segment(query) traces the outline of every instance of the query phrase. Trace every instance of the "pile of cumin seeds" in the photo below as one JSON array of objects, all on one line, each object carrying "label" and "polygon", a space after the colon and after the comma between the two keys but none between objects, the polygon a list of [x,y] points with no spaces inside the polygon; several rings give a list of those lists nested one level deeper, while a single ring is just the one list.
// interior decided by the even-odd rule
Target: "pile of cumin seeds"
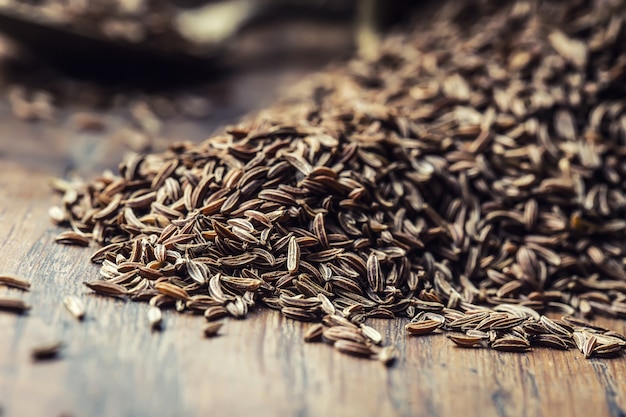
[{"label": "pile of cumin seeds", "polygon": [[108,38],[113,41],[132,44],[142,42],[147,42],[154,47],[158,47],[167,51],[177,47],[182,50],[192,49],[190,44],[174,31],[174,22],[173,15],[176,10],[168,1],[155,0],[151,1],[141,0],[100,0],[68,2],[55,0],[43,0],[34,2],[21,0],[5,0],[0,5],[0,10],[10,15],[19,18],[28,17],[44,24],[68,30],[72,30],[83,36]]},{"label": "pile of cumin seeds", "polygon": [[[209,321],[226,316],[241,318],[257,305],[279,310],[290,319],[317,322],[305,332],[306,341],[323,340],[342,352],[392,362],[395,353],[376,330],[365,324],[368,318],[410,318],[405,330],[412,336],[446,331],[455,345],[524,352],[536,345],[565,350],[576,346],[586,357],[622,354],[626,337],[587,322],[594,314],[626,317],[626,119],[624,93],[626,71],[624,1],[562,1],[477,2],[481,13],[471,25],[458,17],[468,13],[455,2],[412,32],[387,37],[376,60],[357,60],[315,76],[292,89],[282,102],[199,144],[173,143],[166,153],[133,156],[120,165],[118,174],[108,172],[87,183],[55,181],[52,187],[64,195],[53,221],[74,229],[61,235],[61,242],[84,245],[87,238],[103,245],[90,259],[101,264],[100,279],[86,284],[97,293],[149,302],[152,307],[202,312]],[[562,319],[547,318],[548,312],[560,315]]]}]

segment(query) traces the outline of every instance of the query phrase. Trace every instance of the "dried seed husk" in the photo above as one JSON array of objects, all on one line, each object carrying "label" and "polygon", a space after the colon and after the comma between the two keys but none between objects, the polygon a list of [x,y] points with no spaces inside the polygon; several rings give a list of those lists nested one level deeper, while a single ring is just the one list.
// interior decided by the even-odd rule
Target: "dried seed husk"
[{"label": "dried seed husk", "polygon": [[304,336],[304,341],[307,342],[313,342],[321,340],[322,334],[324,330],[324,326],[320,323],[316,323],[306,329]]},{"label": "dried seed husk", "polygon": [[587,337],[582,346],[581,350],[585,358],[590,358],[593,354],[594,350],[598,344],[597,339],[595,335],[589,335],[591,336]]},{"label": "dried seed husk", "polygon": [[447,327],[451,329],[460,329],[466,326],[475,326],[479,324],[483,320],[489,317],[490,313],[488,312],[480,312],[472,314],[463,316],[448,323],[447,322]]},{"label": "dried seed husk", "polygon": [[360,330],[351,327],[339,326],[334,326],[336,327],[324,328],[323,333],[323,339],[328,342],[334,342],[340,340],[348,340],[360,343],[366,343],[367,340]]},{"label": "dried seed husk", "polygon": [[616,354],[623,349],[623,345],[619,343],[607,343],[605,344],[597,344],[593,349],[590,356],[608,356]]},{"label": "dried seed husk", "polygon": [[243,278],[235,277],[221,276],[220,281],[227,284],[229,288],[230,287],[239,291],[254,291],[258,289],[263,284],[263,280],[252,278]]},{"label": "dried seed husk", "polygon": [[203,332],[204,336],[208,338],[216,336],[223,325],[223,322],[219,322],[215,321],[214,322],[210,322],[204,327]]},{"label": "dried seed husk", "polygon": [[56,242],[61,244],[83,246],[89,246],[89,238],[82,234],[71,231],[65,231],[56,236],[55,239]]},{"label": "dried seed husk", "polygon": [[535,345],[557,349],[565,350],[569,349],[569,345],[565,340],[558,336],[550,334],[540,334],[531,339],[531,343]]},{"label": "dried seed husk", "polygon": [[160,308],[156,306],[149,306],[147,313],[147,318],[149,325],[152,330],[160,330],[162,327],[162,321],[163,317],[162,312]]},{"label": "dried seed husk", "polygon": [[190,297],[188,293],[182,288],[170,283],[166,282],[160,282],[155,284],[154,288],[160,293],[166,295],[175,299],[180,300],[187,301]]},{"label": "dried seed husk", "polygon": [[197,311],[201,311],[203,312],[212,307],[219,306],[223,304],[221,301],[218,301],[212,297],[208,295],[199,294],[197,295],[191,296],[189,300],[185,304],[188,309]]},{"label": "dried seed husk", "polygon": [[68,217],[65,211],[65,210],[60,207],[56,206],[53,206],[49,208],[48,213],[51,220],[54,224],[59,225],[60,225],[68,221]]},{"label": "dried seed husk", "polygon": [[435,301],[418,300],[420,299],[416,300],[412,300],[411,305],[420,310],[425,311],[430,311],[435,312],[440,311],[446,306],[442,303]]},{"label": "dried seed husk", "polygon": [[237,319],[244,319],[248,312],[248,304],[244,303],[241,297],[236,297],[234,301],[226,303],[225,307],[231,316]]},{"label": "dried seed husk", "polygon": [[37,344],[31,348],[31,355],[33,359],[37,361],[42,360],[47,360],[56,358],[59,354],[63,348],[64,344],[61,340],[52,340],[46,342]]},{"label": "dried seed husk", "polygon": [[334,343],[334,347],[340,352],[356,356],[363,356],[368,357],[372,355],[373,353],[370,347],[364,343],[360,343],[348,340],[339,340]]},{"label": "dried seed husk", "polygon": [[127,289],[121,285],[101,280],[96,280],[98,281],[84,282],[82,283],[97,293],[103,295],[120,297],[128,295],[129,293]]},{"label": "dried seed husk", "polygon": [[376,345],[378,345],[382,343],[383,339],[381,334],[375,329],[371,327],[364,324],[361,324],[360,326],[362,334],[369,340]]},{"label": "dried seed husk", "polygon": [[373,291],[377,292],[382,291],[383,287],[383,279],[380,267],[379,260],[375,253],[371,253],[368,258],[367,263],[367,277],[369,284]]},{"label": "dried seed husk", "polygon": [[295,237],[293,235],[289,241],[287,259],[287,269],[290,274],[295,273],[299,269],[300,261],[300,248]]},{"label": "dried seed husk", "polygon": [[389,345],[382,348],[377,354],[377,359],[381,362],[386,366],[391,366],[395,360],[397,356],[397,349],[393,346]]},{"label": "dried seed husk", "polygon": [[76,319],[81,320],[85,317],[85,307],[83,302],[77,296],[73,295],[69,295],[63,298],[63,302],[66,308]]},{"label": "dried seed husk", "polygon": [[447,334],[447,338],[454,342],[457,346],[464,347],[473,347],[480,346],[482,342],[483,338],[474,336],[463,335]]},{"label": "dried seed husk", "polygon": [[2,285],[13,288],[20,289],[25,291],[29,291],[31,286],[30,282],[24,278],[18,276],[5,274],[0,274],[0,285]]},{"label": "dried seed husk", "polygon": [[18,313],[23,313],[29,310],[31,306],[23,300],[17,298],[9,297],[0,297],[0,311],[4,310],[5,311],[10,311]]},{"label": "dried seed husk", "polygon": [[590,329],[602,331],[607,331],[607,329],[576,317],[568,316],[564,316],[563,315],[562,320],[568,323],[573,326],[589,328]]},{"label": "dried seed husk", "polygon": [[491,349],[512,352],[524,352],[530,350],[530,343],[526,340],[515,337],[503,337],[497,339],[490,344]]},{"label": "dried seed husk", "polygon": [[316,297],[310,297],[306,298],[302,296],[298,296],[292,297],[281,294],[279,298],[281,303],[285,307],[292,307],[310,310],[313,311],[317,309],[317,307],[321,305],[321,301]]},{"label": "dried seed husk", "polygon": [[545,316],[542,316],[540,322],[549,332],[554,334],[558,336],[571,337],[572,333],[569,329],[559,324]]},{"label": "dried seed husk", "polygon": [[333,315],[337,312],[335,307],[329,299],[323,294],[321,293],[317,295],[317,297],[321,303],[321,307],[324,313],[328,315]]},{"label": "dried seed husk", "polygon": [[426,320],[422,321],[406,324],[405,329],[409,335],[424,335],[431,334],[442,326],[442,323],[437,320]]},{"label": "dried seed husk", "polygon": [[316,313],[307,309],[300,308],[294,307],[283,307],[280,312],[285,316],[291,319],[302,321],[315,321],[319,320],[319,315]]},{"label": "dried seed husk", "polygon": [[345,318],[336,314],[331,315],[327,315],[323,317],[323,323],[330,327],[337,326],[350,327],[348,328],[358,329],[359,327]]},{"label": "dried seed husk", "polygon": [[208,308],[207,308],[204,313],[204,317],[209,321],[214,321],[227,316],[229,314],[227,309],[225,307],[221,306],[213,306]]},{"label": "dried seed husk", "polygon": [[509,317],[498,320],[489,326],[489,330],[504,330],[511,329],[521,324],[528,319],[525,317]]},{"label": "dried seed husk", "polygon": [[200,284],[205,284],[208,280],[208,272],[203,265],[193,261],[188,261],[186,264],[188,276],[196,282]]}]

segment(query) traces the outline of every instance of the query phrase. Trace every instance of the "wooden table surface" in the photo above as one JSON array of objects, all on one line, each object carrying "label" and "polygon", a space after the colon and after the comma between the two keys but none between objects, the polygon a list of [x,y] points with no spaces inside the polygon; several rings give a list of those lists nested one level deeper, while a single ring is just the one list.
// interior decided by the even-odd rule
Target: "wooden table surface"
[{"label": "wooden table surface", "polygon": [[[105,166],[115,167],[124,148],[110,138],[73,133],[66,124],[29,124],[13,119],[5,102],[0,107],[0,271],[29,277],[33,289],[27,293],[0,288],[0,296],[8,293],[26,298],[34,307],[23,317],[0,311],[0,417],[26,416],[244,416],[454,416],[626,416],[626,358],[585,360],[577,350],[565,352],[539,349],[523,354],[456,348],[441,335],[410,339],[403,331],[403,323],[381,320],[370,322],[399,348],[399,360],[388,370],[379,363],[343,355],[322,344],[303,344],[302,335],[307,325],[284,318],[272,311],[257,311],[244,321],[228,320],[219,337],[210,340],[202,338],[203,317],[166,312],[164,331],[152,334],[145,321],[146,305],[94,296],[81,282],[97,276],[97,266],[88,262],[91,250],[54,244],[54,237],[60,230],[51,224],[46,213],[54,198],[47,185],[48,177],[61,176],[74,169],[87,176],[94,175]],[[43,325],[67,343],[60,359],[36,363],[31,360],[29,348]],[[62,300],[67,294],[77,294],[86,302],[87,316],[83,323],[74,320],[63,307]],[[173,122],[167,129],[199,139],[212,126]],[[616,330],[626,332],[624,321],[598,320]],[[236,107],[242,100],[222,104],[235,113],[248,109]]]}]

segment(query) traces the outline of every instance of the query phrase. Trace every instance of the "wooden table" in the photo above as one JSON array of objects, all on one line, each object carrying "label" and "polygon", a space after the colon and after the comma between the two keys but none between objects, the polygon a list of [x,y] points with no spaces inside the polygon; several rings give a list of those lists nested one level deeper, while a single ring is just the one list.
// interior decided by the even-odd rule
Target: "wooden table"
[{"label": "wooden table", "polygon": [[[90,250],[54,244],[54,236],[60,231],[48,221],[47,211],[54,197],[46,184],[50,176],[63,176],[72,168],[90,177],[106,166],[114,167],[120,159],[122,147],[110,138],[72,133],[66,124],[28,124],[14,120],[4,102],[0,107],[0,271],[22,275],[32,280],[32,291],[23,294],[0,288],[0,294],[11,293],[25,298],[35,307],[23,317],[0,311],[0,417],[33,416],[244,416],[388,416],[581,416],[626,416],[626,358],[585,360],[579,352],[542,349],[523,354],[456,348],[442,336],[407,338],[401,323],[381,320],[371,322],[399,349],[399,360],[388,370],[379,363],[339,354],[326,345],[302,343],[304,324],[289,320],[272,311],[256,311],[245,321],[229,320],[217,339],[202,338],[203,317],[166,312],[164,332],[152,333],[145,322],[146,305],[94,296],[81,282],[97,275],[97,266],[88,262]],[[34,363],[30,357],[29,345],[43,324],[65,341],[67,346],[58,360]],[[75,321],[62,306],[63,296],[76,293],[85,301],[88,312],[84,322]],[[168,128],[199,139],[209,127],[198,124],[173,123]],[[599,320],[621,332],[626,331],[624,321]],[[242,100],[224,104],[228,109],[236,108]]]}]

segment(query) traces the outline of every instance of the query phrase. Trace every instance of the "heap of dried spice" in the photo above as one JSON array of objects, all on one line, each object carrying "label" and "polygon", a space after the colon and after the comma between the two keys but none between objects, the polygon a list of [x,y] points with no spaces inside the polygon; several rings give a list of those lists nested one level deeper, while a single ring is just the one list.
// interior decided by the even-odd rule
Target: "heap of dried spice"
[{"label": "heap of dried spice", "polygon": [[[584,321],[593,314],[626,317],[626,34],[623,1],[588,0],[455,3],[411,33],[387,37],[376,59],[354,61],[311,78],[297,87],[281,103],[199,144],[175,143],[165,153],[133,156],[120,165],[118,174],[107,173],[86,183],[56,181],[52,186],[64,195],[61,205],[52,210],[54,222],[72,227],[58,237],[60,242],[87,245],[91,239],[103,246],[90,259],[101,264],[100,279],[85,284],[97,293],[150,302],[150,324],[159,326],[163,307],[202,312],[210,322],[226,315],[241,319],[256,305],[272,308],[293,319],[316,322],[306,333],[306,341],[323,340],[343,352],[391,362],[395,353],[376,330],[365,324],[368,318],[410,318],[405,331],[415,336],[443,330],[459,346],[484,346],[499,350],[525,351],[536,345],[560,349],[578,347],[586,356],[621,355],[626,337]],[[559,312],[563,319],[549,319],[543,313]],[[205,334],[214,335],[220,326],[212,323]],[[472,16],[472,3],[478,4],[480,13]]]},{"label": "heap of dried spice", "polygon": [[160,0],[80,0],[71,2],[55,0],[40,0],[36,1],[14,0],[5,0],[0,5],[0,11],[9,15],[32,20],[36,22],[54,27],[70,29],[84,36],[96,36],[127,43],[147,42],[164,50],[171,50],[177,47],[181,49],[191,47],[174,29],[175,24],[174,15],[177,10],[171,2]]}]

